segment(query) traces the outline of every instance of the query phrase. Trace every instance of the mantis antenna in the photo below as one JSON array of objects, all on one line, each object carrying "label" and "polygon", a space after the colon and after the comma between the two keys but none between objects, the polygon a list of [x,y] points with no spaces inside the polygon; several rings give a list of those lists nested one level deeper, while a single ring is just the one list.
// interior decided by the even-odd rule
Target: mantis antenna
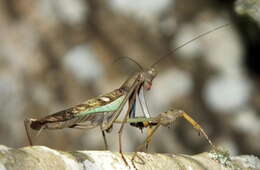
[{"label": "mantis antenna", "polygon": [[167,53],[158,59],[151,67],[153,67],[160,63],[164,58],[170,57],[170,55],[183,47],[189,44],[202,37],[216,31],[225,27],[229,26],[229,24],[226,24],[216,27],[215,28],[200,34],[188,41],[187,41],[173,49],[168,51],[168,53]]},{"label": "mantis antenna", "polygon": [[124,59],[127,59],[131,61],[136,64],[139,68],[140,70],[144,71],[143,67],[136,61],[133,59],[129,57],[121,57],[117,58],[114,62],[117,62]]}]

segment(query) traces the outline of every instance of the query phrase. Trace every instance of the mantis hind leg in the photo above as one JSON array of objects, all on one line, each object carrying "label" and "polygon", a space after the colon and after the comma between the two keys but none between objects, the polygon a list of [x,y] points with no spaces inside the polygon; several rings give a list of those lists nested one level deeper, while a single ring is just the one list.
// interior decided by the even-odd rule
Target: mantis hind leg
[{"label": "mantis hind leg", "polygon": [[[70,127],[70,128],[79,129],[90,129],[94,128],[94,126],[87,124],[81,123],[77,123],[79,124],[76,124]],[[102,137],[104,142],[104,146],[105,148],[103,149],[108,150],[108,145],[106,137],[106,130],[104,130],[102,129],[102,125],[100,125],[100,129],[102,134]]]},{"label": "mantis hind leg", "polygon": [[106,133],[103,129],[102,131],[102,127],[100,125],[100,130],[101,130],[104,143],[105,147],[105,150],[108,150],[108,145],[106,137],[106,136],[105,132]]},{"label": "mantis hind leg", "polygon": [[31,137],[30,127],[32,122],[34,119],[25,119],[24,122],[25,129],[26,133],[29,143],[30,146],[34,146],[33,145]]},{"label": "mantis hind leg", "polygon": [[[34,130],[38,130],[38,132],[36,136],[39,136],[42,131],[42,130],[46,128],[46,124],[39,124],[39,122],[35,119],[29,118],[31,119],[25,119],[24,122],[25,129],[26,133],[30,146],[33,146],[32,137],[31,138],[31,133],[30,129],[33,128]],[[34,127],[33,125],[37,124],[35,125],[38,125]]]}]

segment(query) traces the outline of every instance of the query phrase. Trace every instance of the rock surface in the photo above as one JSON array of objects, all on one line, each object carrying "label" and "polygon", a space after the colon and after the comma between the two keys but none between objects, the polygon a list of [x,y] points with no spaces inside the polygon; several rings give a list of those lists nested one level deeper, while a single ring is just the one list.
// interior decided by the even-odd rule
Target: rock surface
[{"label": "rock surface", "polygon": [[[0,170],[23,170],[21,169],[32,170],[36,169],[39,170],[49,169],[64,170],[76,170],[93,169],[97,170],[104,169],[135,169],[130,160],[133,154],[133,153],[125,153],[129,166],[124,163],[119,153],[107,151],[74,151],[70,152],[58,151],[44,146],[22,147],[24,148],[15,149],[0,145]],[[191,156],[182,154],[162,154],[138,153],[138,158],[135,163],[136,168],[144,170],[147,169],[161,169],[168,170],[173,169],[192,170],[194,169],[199,170],[206,170],[204,169],[217,170],[235,169],[242,170],[255,170],[260,169],[260,160],[254,156],[239,156],[231,157],[225,152],[216,152],[211,151]],[[143,164],[139,162],[144,162]]]}]

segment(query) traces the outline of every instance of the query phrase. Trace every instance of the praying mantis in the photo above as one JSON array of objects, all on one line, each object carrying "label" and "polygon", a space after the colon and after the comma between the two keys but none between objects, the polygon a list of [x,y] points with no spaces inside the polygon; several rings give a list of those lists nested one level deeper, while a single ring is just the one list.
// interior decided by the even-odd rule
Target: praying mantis
[{"label": "praying mantis", "polygon": [[[118,132],[119,142],[119,151],[121,154],[123,161],[127,164],[122,151],[122,133],[125,125],[128,121],[128,117],[135,119],[136,101],[140,94],[143,94],[143,90],[147,91],[151,89],[153,81],[157,74],[155,67],[158,64],[164,59],[168,57],[177,50],[198,39],[201,37],[227,26],[229,24],[225,24],[203,33],[184,43],[170,51],[165,55],[161,57],[147,70],[143,70],[135,74],[126,80],[121,87],[110,92],[88,100],[78,105],[69,108],[44,117],[39,119],[32,118],[28,118],[24,120],[25,129],[30,145],[33,145],[31,138],[30,129],[36,130],[40,132],[45,129],[61,129],[66,128],[89,129],[97,127],[101,129],[106,149],[108,145],[106,139],[105,132],[109,132],[119,116],[128,101],[128,107],[127,111],[124,116],[123,121],[121,121],[121,126]],[[147,109],[144,113],[145,118],[151,118]],[[161,125],[163,125],[160,120],[158,123],[158,127],[156,126],[154,131]],[[155,133],[153,131],[147,136],[149,137],[151,133]]]},{"label": "praying mantis", "polygon": [[129,109],[133,114],[135,110],[136,95],[139,94],[142,87],[146,90],[151,89],[152,81],[156,75],[154,68],[145,72],[141,72],[136,74],[125,81],[123,85],[118,89],[106,94],[88,100],[83,103],[47,116],[40,119],[35,119],[31,118],[24,121],[26,131],[30,145],[32,145],[32,142],[29,130],[29,128],[40,131],[44,129],[52,129],[75,128],[90,129],[95,127],[100,126],[102,132],[109,131],[112,126],[113,121],[118,117],[123,108],[127,101],[129,101]]}]

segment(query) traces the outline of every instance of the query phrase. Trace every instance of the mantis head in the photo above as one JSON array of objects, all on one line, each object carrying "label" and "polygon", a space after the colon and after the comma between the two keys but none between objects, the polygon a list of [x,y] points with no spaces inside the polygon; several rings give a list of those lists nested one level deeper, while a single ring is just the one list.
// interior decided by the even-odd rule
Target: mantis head
[{"label": "mantis head", "polygon": [[157,76],[157,72],[154,68],[150,68],[150,69],[144,72],[144,89],[148,91],[149,90],[151,89],[153,79]]}]

